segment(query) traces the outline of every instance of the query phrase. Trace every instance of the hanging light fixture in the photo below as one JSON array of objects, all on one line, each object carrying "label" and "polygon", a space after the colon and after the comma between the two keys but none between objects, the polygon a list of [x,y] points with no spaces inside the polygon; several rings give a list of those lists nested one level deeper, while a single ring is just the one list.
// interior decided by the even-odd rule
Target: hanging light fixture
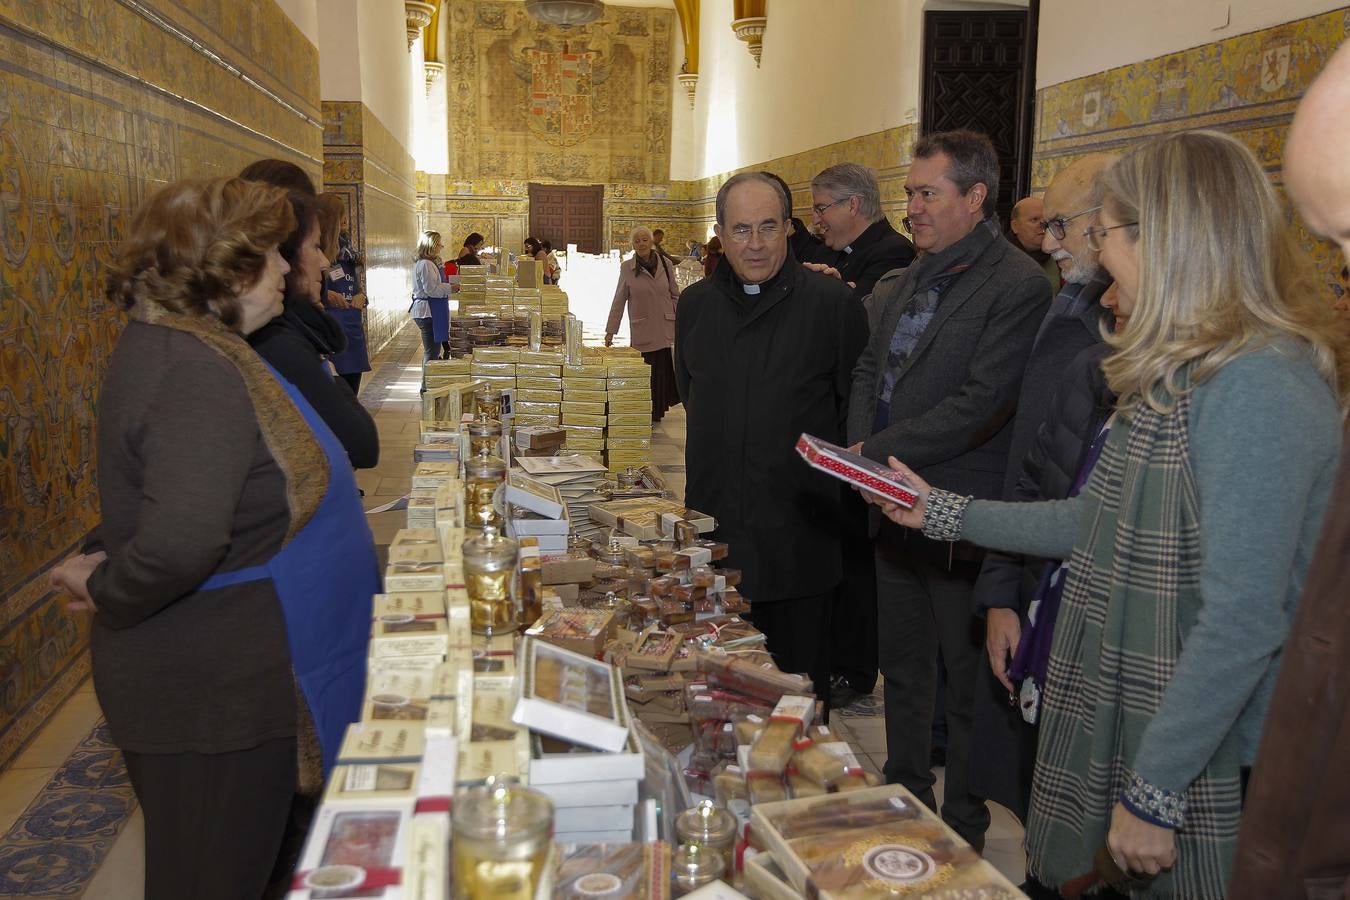
[{"label": "hanging light fixture", "polygon": [[525,11],[540,22],[565,28],[587,24],[603,16],[605,11],[604,3],[599,0],[525,0]]}]

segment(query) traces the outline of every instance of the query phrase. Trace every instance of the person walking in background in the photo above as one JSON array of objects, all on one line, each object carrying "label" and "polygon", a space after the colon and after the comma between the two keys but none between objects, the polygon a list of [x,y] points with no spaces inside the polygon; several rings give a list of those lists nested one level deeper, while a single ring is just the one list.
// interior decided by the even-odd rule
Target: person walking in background
[{"label": "person walking in background", "polygon": [[449,335],[449,298],[455,290],[459,276],[452,276],[453,281],[449,281],[443,276],[440,255],[442,248],[441,235],[435,231],[423,231],[420,236],[415,253],[412,302],[409,311],[421,334],[425,361],[450,358]]},{"label": "person walking in background", "polygon": [[554,284],[559,283],[561,270],[560,265],[555,255],[551,242],[547,239],[542,239],[541,245],[545,255],[546,271],[546,275],[547,283]]},{"label": "person walking in background", "polygon": [[629,235],[635,252],[633,258],[623,263],[606,325],[605,346],[611,346],[627,307],[630,330],[630,344],[641,352],[651,371],[652,422],[660,422],[667,410],[679,403],[674,374],[671,349],[674,341],[677,302],[680,294],[672,263],[655,251],[652,232],[640,226]]}]

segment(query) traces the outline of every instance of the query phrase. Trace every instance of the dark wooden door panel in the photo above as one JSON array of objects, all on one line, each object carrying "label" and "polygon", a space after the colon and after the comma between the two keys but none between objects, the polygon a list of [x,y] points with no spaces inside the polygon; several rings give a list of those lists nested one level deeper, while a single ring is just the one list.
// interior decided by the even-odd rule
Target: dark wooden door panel
[{"label": "dark wooden door panel", "polygon": [[529,233],[540,240],[548,239],[556,250],[564,249],[568,243],[576,243],[580,251],[595,253],[602,252],[603,185],[581,186],[529,184]]},{"label": "dark wooden door panel", "polygon": [[1006,223],[1013,204],[1029,192],[1029,129],[1032,118],[1028,87],[1031,65],[1028,57],[1035,47],[1028,42],[1030,13],[1020,12],[962,12],[932,11],[925,13],[924,78],[922,129],[923,133],[968,128],[989,135],[1000,158],[1000,184],[995,206],[1002,222]]}]

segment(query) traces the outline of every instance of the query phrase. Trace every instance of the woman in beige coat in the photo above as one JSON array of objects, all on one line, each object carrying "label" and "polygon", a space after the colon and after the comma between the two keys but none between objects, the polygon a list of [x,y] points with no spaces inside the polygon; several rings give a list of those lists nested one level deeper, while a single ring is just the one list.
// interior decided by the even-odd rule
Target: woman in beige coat
[{"label": "woman in beige coat", "polygon": [[679,290],[671,262],[654,250],[653,232],[646,228],[637,228],[630,234],[635,256],[622,264],[618,283],[607,322],[605,344],[611,346],[627,304],[629,316],[631,345],[640,351],[651,370],[652,420],[658,423],[668,409],[679,403],[672,360],[676,312]]}]

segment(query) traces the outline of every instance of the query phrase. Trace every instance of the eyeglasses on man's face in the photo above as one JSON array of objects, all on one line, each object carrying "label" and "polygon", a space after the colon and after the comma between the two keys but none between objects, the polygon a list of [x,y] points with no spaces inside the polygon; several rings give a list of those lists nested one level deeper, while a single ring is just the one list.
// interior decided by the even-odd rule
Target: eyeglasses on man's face
[{"label": "eyeglasses on man's face", "polygon": [[851,195],[836,199],[829,203],[825,204],[816,204],[811,207],[813,213],[818,217],[822,216],[832,207],[842,203],[846,203],[851,197]]},{"label": "eyeglasses on man's face", "polygon": [[777,238],[784,230],[782,223],[767,222],[762,224],[757,228],[746,225],[737,226],[729,230],[728,237],[736,243],[747,243],[757,230],[760,240],[771,241]]},{"label": "eyeglasses on man's face", "polygon": [[1088,246],[1094,252],[1101,252],[1106,234],[1114,229],[1133,227],[1139,223],[1132,222],[1108,226],[1092,226],[1084,231]]},{"label": "eyeglasses on man's face", "polygon": [[1061,215],[1045,219],[1041,225],[1040,233],[1049,233],[1055,240],[1060,241],[1065,239],[1069,222],[1080,217],[1099,211],[1102,207],[1098,205],[1068,216]]}]

